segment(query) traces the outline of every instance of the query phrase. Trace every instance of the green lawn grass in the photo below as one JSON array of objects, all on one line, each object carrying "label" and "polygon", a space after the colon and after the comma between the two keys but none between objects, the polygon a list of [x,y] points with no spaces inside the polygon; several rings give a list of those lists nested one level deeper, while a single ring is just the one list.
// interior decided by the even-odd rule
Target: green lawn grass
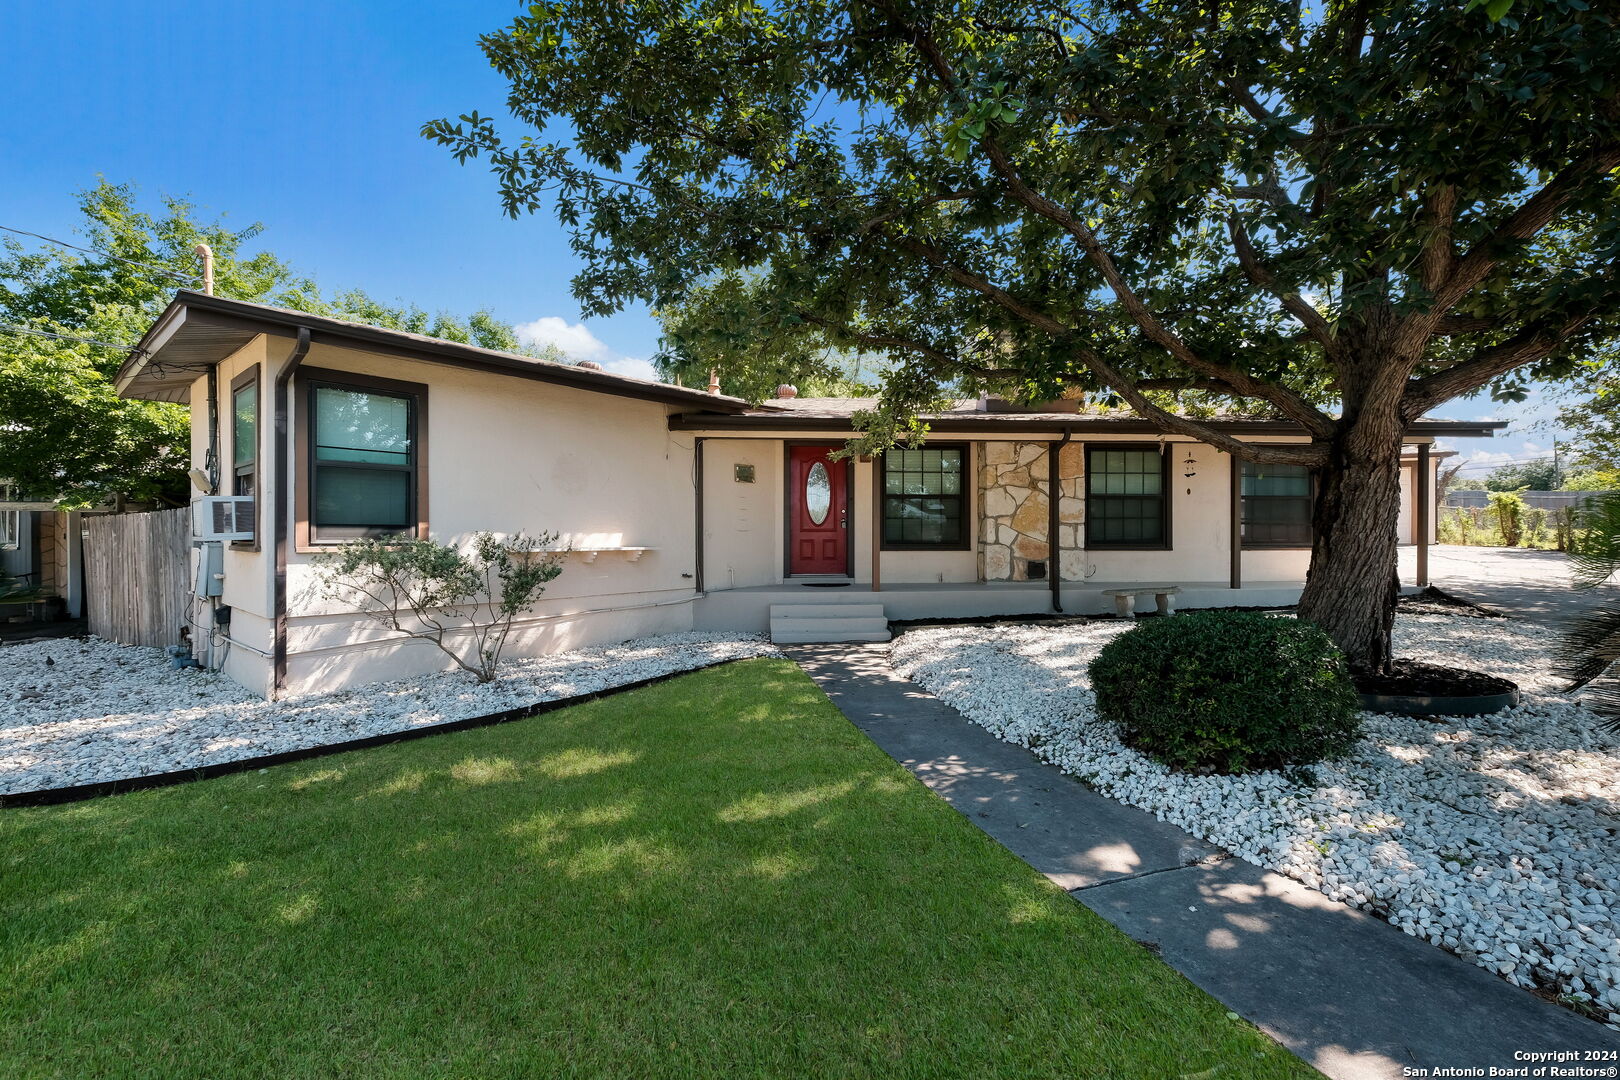
[{"label": "green lawn grass", "polygon": [[743,662],[520,722],[186,785],[53,808],[0,811],[0,1076],[523,1077],[551,1075],[1261,1077],[1315,1074],[978,831],[873,746],[788,662]]}]

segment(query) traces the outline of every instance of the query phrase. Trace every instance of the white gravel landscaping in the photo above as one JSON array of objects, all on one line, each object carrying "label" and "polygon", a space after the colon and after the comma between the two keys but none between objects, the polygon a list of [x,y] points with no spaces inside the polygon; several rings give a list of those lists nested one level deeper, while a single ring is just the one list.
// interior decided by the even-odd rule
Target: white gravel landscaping
[{"label": "white gravel landscaping", "polygon": [[736,659],[781,654],[760,637],[690,633],[649,638],[532,659],[507,659],[496,682],[481,686],[466,672],[446,672],[326,694],[311,694],[269,703],[217,674],[171,669],[161,650],[120,645],[98,639],[52,639],[0,648],[0,795],[138,777],[331,744],[498,713]]},{"label": "white gravel landscaping", "polygon": [[1521,706],[1495,715],[1442,721],[1368,715],[1362,740],[1348,759],[1313,766],[1313,777],[1269,772],[1236,777],[1178,774],[1122,745],[1096,714],[1085,667],[1107,641],[1130,627],[1123,623],[925,628],[906,633],[890,646],[893,667],[1004,740],[1023,746],[1114,798],[1145,809],[1260,866],[1288,875],[1334,899],[1377,912],[1407,932],[1434,942],[1520,985],[1556,992],[1620,1027],[1620,929],[1615,910],[1620,876],[1620,738],[1601,729],[1595,716],[1559,690],[1549,673],[1550,632],[1518,620],[1403,614],[1396,624],[1396,654],[1496,674],[1520,683]]}]

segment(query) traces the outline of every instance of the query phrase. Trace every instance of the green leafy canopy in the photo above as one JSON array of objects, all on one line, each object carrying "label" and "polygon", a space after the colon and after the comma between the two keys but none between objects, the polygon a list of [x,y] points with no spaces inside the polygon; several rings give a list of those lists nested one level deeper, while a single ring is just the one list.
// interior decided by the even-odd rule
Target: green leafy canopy
[{"label": "green leafy canopy", "polygon": [[216,294],[516,352],[527,352],[511,328],[483,310],[465,318],[383,303],[356,289],[323,296],[314,282],[268,251],[246,251],[264,226],[232,227],[223,217],[205,221],[186,198],[164,197],[157,213],[139,208],[135,188],[102,180],[78,196],[83,224],[77,246],[94,250],[89,254],[53,244],[35,249],[12,237],[0,245],[0,475],[31,495],[78,506],[116,500],[178,504],[188,500],[189,427],[186,406],[119,399],[111,381],[133,345],[180,288],[200,288],[196,244],[207,243],[215,254]]},{"label": "green leafy canopy", "polygon": [[1316,4],[1005,0],[735,3],[730,0],[551,0],[481,42],[512,88],[506,104],[525,132],[509,136],[478,112],[428,123],[423,131],[463,160],[488,159],[509,214],[549,207],[573,230],[578,294],[593,315],[636,301],[677,308],[724,275],[750,276],[752,322],[794,357],[793,334],[902,361],[882,387],[898,418],[944,391],[993,387],[1038,400],[1076,383],[1124,400],[1166,428],[1223,445],[1205,426],[1176,422],[1147,391],[1191,389],[1259,402],[1331,440],[1336,421],[1319,410],[1339,402],[1349,424],[1374,400],[1380,415],[1412,417],[1489,384],[1506,399],[1524,394],[1524,377],[1557,377],[1615,329],[1620,228],[1613,171],[1620,162],[1619,40],[1613,8],[1567,0],[1520,5],[1401,0]]}]

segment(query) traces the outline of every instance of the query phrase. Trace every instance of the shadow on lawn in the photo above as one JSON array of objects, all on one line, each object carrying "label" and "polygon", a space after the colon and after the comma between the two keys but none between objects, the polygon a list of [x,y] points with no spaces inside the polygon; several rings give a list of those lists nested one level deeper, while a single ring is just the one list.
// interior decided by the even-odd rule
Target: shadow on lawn
[{"label": "shadow on lawn", "polygon": [[495,1048],[539,1074],[604,1065],[629,1076],[730,1072],[788,1074],[1031,1074],[1057,1060],[1076,1075],[1097,1075],[1146,1059],[1169,1076],[1239,1060],[1260,1075],[1291,1075],[1290,1063],[1133,945],[1091,918],[894,769],[795,669],[762,661],[693,678],[708,693],[682,696],[676,683],[516,723],[198,783],[6,816],[12,887],[0,895],[1,957],[15,976],[0,992],[0,1016],[23,1019],[32,1045],[92,1056],[108,1045],[220,1074],[251,1070],[265,1031],[281,1061],[399,1072],[431,1060],[451,1074],[480,1074],[469,1054]]}]

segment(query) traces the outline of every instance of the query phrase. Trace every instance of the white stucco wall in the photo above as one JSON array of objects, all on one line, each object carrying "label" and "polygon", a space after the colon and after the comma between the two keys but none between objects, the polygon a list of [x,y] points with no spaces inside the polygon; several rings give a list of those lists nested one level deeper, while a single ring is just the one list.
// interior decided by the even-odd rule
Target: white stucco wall
[{"label": "white stucco wall", "polygon": [[[704,440],[704,471],[705,591],[779,584],[786,580],[784,560],[785,527],[786,440],[779,437],[710,437]],[[885,552],[881,554],[881,578],[884,583],[972,582],[978,580],[976,536],[967,550],[932,552]],[[872,575],[875,463],[856,460],[850,498],[850,529],[855,581],[870,582]],[[812,434],[790,441],[841,445],[845,437],[829,431],[824,437]],[[753,464],[755,479],[752,485],[735,481],[735,466]],[[975,494],[968,490],[969,518],[977,513]],[[970,447],[970,459],[978,452]],[[965,475],[972,475],[970,462]]]},{"label": "white stucco wall", "polygon": [[[426,384],[429,530],[438,539],[463,540],[473,532],[559,531],[564,548],[651,548],[637,560],[618,552],[565,555],[564,572],[517,627],[507,649],[514,657],[690,628],[697,581],[693,446],[704,438],[704,584],[708,593],[784,583],[786,454],[782,436],[668,430],[672,407],[397,356],[315,344],[304,366]],[[1085,550],[1066,543],[1065,576],[1082,589],[1136,581],[1218,586],[1230,581],[1231,462],[1227,456],[1202,443],[1170,439],[1170,550]],[[290,337],[260,337],[225,362],[219,370],[221,490],[230,490],[230,383],[252,364],[260,364],[260,441],[257,486],[261,499],[261,542],[257,551],[226,548],[224,603],[233,608],[231,646],[214,657],[232,678],[258,691],[270,689],[274,563],[270,510],[290,513],[293,493],[273,491],[273,381],[293,345]],[[348,606],[321,596],[312,552],[289,545],[289,691],[335,688],[442,668],[449,663],[429,644],[401,640]],[[971,448],[964,470],[972,546],[963,551],[881,552],[883,584],[971,583],[979,580],[979,484],[971,482],[984,460],[984,438],[938,436]],[[872,581],[875,463],[854,462],[850,538],[856,582]],[[1241,555],[1244,586],[1303,582],[1309,549],[1247,551]],[[206,379],[193,384],[193,458],[200,467],[207,447]],[[1140,435],[1087,435],[1075,438],[1081,444],[1156,442]],[[796,432],[792,441],[841,443],[846,432]],[[1054,433],[1029,431],[1008,437],[1054,442]],[[1403,537],[1409,534],[1410,499],[1403,494]],[[738,465],[753,466],[752,483],[736,480]],[[294,431],[301,398],[296,381],[291,399]],[[1083,511],[1083,500],[1069,498],[1060,510]],[[1083,539],[1083,527],[1065,532]]]},{"label": "white stucco wall", "polygon": [[[537,654],[690,627],[694,590],[691,438],[668,431],[666,406],[403,358],[315,344],[303,367],[351,372],[428,385],[427,428],[428,507],[431,534],[439,540],[463,540],[476,531],[561,533],[559,547],[650,547],[638,560],[617,552],[565,555],[563,574],[549,585],[541,602],[518,623],[506,648],[509,656]],[[321,596],[313,551],[293,548],[288,558],[288,691],[331,689],[442,668],[449,662],[428,643],[403,641],[348,606]],[[273,546],[269,522],[264,519],[259,552],[226,551],[225,602],[233,607],[233,650],[224,667],[228,675],[256,690],[269,686],[272,621]],[[219,382],[222,400],[234,375],[256,360],[266,361],[262,385],[260,494],[285,512],[291,499],[272,490],[273,371],[285,358],[291,339],[261,338],[222,365]],[[193,409],[193,450],[199,463],[207,441],[206,409]],[[228,412],[222,411],[222,461],[230,461]],[[301,397],[295,381],[291,402],[295,420]],[[193,400],[205,401],[205,381],[198,380]]]}]

